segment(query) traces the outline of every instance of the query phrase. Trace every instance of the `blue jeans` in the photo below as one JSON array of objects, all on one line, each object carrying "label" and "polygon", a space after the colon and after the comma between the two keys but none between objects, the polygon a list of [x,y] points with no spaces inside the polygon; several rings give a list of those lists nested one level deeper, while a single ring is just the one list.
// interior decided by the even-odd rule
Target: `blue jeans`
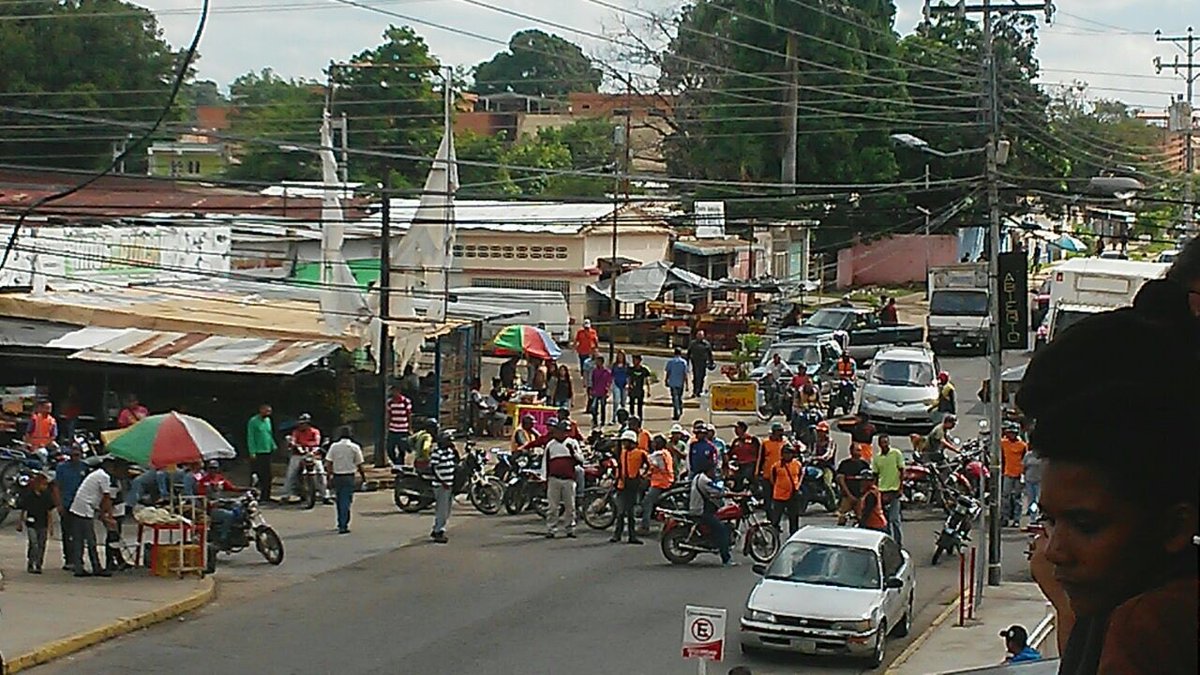
[{"label": "blue jeans", "polygon": [[217,543],[223,545],[228,542],[230,531],[234,521],[234,513],[231,509],[217,508],[213,508],[210,513],[210,518],[215,530]]},{"label": "blue jeans", "polygon": [[[887,531],[897,543],[902,546],[902,536],[901,501],[899,493],[892,493],[891,501],[887,503],[885,510],[885,514],[888,524]],[[883,496],[887,497],[886,492]]]},{"label": "blue jeans", "polygon": [[1003,476],[1002,481],[1002,493],[1003,497],[1002,504],[1003,508],[1001,516],[1002,522],[1015,521],[1019,521],[1021,514],[1021,503],[1023,491],[1020,477]]},{"label": "blue jeans", "polygon": [[339,531],[348,530],[351,514],[351,506],[355,489],[354,474],[333,474],[333,486],[336,499],[337,527]]},{"label": "blue jeans", "polygon": [[594,396],[592,400],[592,406],[591,413],[593,426],[603,426],[606,422],[607,396]]},{"label": "blue jeans", "polygon": [[724,523],[719,520],[714,512],[706,508],[703,514],[699,518],[699,522],[705,526],[711,534],[712,539],[719,551],[720,557],[723,563],[727,563],[731,560],[730,543],[730,535],[729,530]]},{"label": "blue jeans", "polygon": [[435,498],[435,519],[432,532],[434,534],[444,534],[447,522],[450,515],[452,498],[452,490],[437,484],[433,487]]},{"label": "blue jeans", "polygon": [[628,394],[626,388],[614,385],[612,391],[613,405],[614,415],[617,410],[626,409],[628,402]]},{"label": "blue jeans", "polygon": [[683,400],[684,390],[683,386],[670,386],[669,388],[671,397],[673,413],[673,420],[677,421],[682,417],[683,409]]},{"label": "blue jeans", "polygon": [[1037,504],[1040,498],[1040,481],[1032,481],[1026,480],[1025,485],[1025,493],[1028,503],[1027,507],[1027,512],[1031,517],[1033,514],[1033,508],[1035,504]]},{"label": "blue jeans", "polygon": [[393,464],[403,464],[407,453],[409,450],[409,432],[395,432],[389,431],[387,435],[387,455]]}]

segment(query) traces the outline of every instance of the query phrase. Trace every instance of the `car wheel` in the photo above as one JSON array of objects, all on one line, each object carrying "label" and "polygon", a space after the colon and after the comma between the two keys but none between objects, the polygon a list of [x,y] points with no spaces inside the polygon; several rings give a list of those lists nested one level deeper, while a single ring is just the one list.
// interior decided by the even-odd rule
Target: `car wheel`
[{"label": "car wheel", "polygon": [[886,652],[886,645],[887,625],[885,620],[881,625],[878,631],[873,653],[868,660],[868,666],[873,669],[881,666],[885,660]]},{"label": "car wheel", "polygon": [[902,638],[907,636],[911,631],[913,616],[913,594],[910,592],[907,603],[905,613],[900,621],[893,630],[892,637]]}]

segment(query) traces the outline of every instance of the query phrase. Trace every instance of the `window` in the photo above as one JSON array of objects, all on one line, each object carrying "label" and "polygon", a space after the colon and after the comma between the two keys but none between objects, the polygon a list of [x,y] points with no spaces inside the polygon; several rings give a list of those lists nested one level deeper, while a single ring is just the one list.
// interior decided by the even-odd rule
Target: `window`
[{"label": "window", "polygon": [[900,386],[921,387],[931,386],[934,381],[934,373],[932,364],[923,362],[877,359],[874,364],[871,374],[871,381],[879,384]]},{"label": "window", "polygon": [[885,578],[890,578],[898,575],[904,564],[903,555],[899,545],[889,537],[882,541],[880,549],[880,554]]},{"label": "window", "polygon": [[881,585],[879,562],[876,553],[871,550],[832,545],[818,544],[800,541],[787,544],[779,552],[766,571],[765,578],[824,586],[866,589],[879,589]]},{"label": "window", "polygon": [[176,177],[181,175],[184,169],[183,161],[178,160],[170,160],[169,175],[173,177]]},{"label": "window", "polygon": [[201,169],[201,163],[197,160],[188,160],[186,164],[187,173],[191,175],[196,175],[200,173]]}]

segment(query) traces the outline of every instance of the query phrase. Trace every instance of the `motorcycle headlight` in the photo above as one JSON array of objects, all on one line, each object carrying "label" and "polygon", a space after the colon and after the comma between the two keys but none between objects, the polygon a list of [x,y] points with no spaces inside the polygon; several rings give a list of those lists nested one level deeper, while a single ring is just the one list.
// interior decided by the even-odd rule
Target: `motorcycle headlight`
[{"label": "motorcycle headlight", "polygon": [[766,623],[775,623],[775,617],[772,613],[748,608],[745,613],[745,618],[750,621]]},{"label": "motorcycle headlight", "polygon": [[838,630],[861,633],[871,630],[874,626],[873,620],[868,619],[854,621],[846,621],[837,623],[834,629]]}]

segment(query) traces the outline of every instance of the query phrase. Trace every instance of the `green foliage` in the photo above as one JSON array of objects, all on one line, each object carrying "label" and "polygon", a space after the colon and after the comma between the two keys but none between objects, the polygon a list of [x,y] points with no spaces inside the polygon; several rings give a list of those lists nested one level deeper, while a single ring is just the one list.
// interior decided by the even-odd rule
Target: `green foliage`
[{"label": "green foliage", "polygon": [[721,369],[731,381],[749,381],[750,373],[761,358],[763,349],[765,345],[765,336],[758,334],[747,333],[737,335],[738,347],[731,353],[732,367]]},{"label": "green foliage", "polygon": [[[319,144],[319,127],[324,101],[324,87],[313,80],[285,80],[268,68],[256,73],[250,72],[239,77],[231,84],[230,93],[237,110],[231,121],[232,136],[248,138],[269,138],[281,145],[292,143]],[[231,178],[264,181],[301,180],[315,180],[320,178],[320,162],[313,153],[298,151],[288,151],[270,143],[247,143],[242,146],[239,163],[232,166],[228,172]]]},{"label": "green foliage", "polygon": [[[558,128],[545,128],[510,145],[503,135],[489,137],[469,133],[456,137],[456,151],[460,160],[464,160],[544,169],[601,171],[613,156],[612,125],[604,120],[584,120]],[[543,173],[512,168],[489,167],[460,164],[460,195],[477,197],[488,196],[603,197],[612,185],[612,179],[552,173]]]},{"label": "green foliage", "polygon": [[[71,0],[61,3],[47,0],[0,3],[0,92],[9,106],[53,110],[137,122],[154,121],[167,98],[178,56],[163,38],[152,11],[120,0]],[[116,126],[55,120],[13,113],[0,113],[0,159],[14,163],[74,168],[95,169],[111,161],[112,141],[125,138],[130,130]],[[127,169],[133,171],[145,166],[145,150],[132,149]]]},{"label": "green foliage", "polygon": [[482,94],[513,92],[532,96],[563,97],[572,92],[596,92],[601,82],[602,74],[576,44],[557,36],[533,28],[515,33],[510,39],[508,51],[498,53],[491,59],[476,66],[474,70],[475,90]]}]

